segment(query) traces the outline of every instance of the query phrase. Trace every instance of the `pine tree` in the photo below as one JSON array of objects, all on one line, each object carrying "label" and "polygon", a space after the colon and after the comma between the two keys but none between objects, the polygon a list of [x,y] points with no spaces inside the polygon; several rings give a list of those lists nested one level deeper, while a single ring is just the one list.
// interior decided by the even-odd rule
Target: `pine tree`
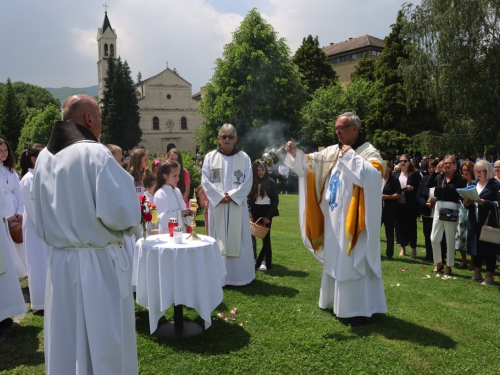
[{"label": "pine tree", "polygon": [[201,103],[200,111],[205,120],[197,131],[196,140],[202,153],[212,150],[216,144],[217,130],[225,123],[231,123],[236,127],[238,135],[238,145],[253,156],[257,155],[272,143],[269,137],[261,137],[260,143],[255,138],[245,137],[251,130],[259,130],[265,123],[278,122],[282,124],[285,139],[298,132],[300,125],[300,110],[307,98],[307,92],[301,81],[297,66],[290,61],[290,51],[283,38],[279,38],[276,32],[261,16],[254,7],[247,15],[233,35],[233,41],[224,47],[223,57],[217,59],[213,77],[205,89],[205,96]]},{"label": "pine tree", "polygon": [[302,81],[305,86],[307,86],[309,94],[312,95],[318,88],[328,86],[335,82],[337,78],[336,72],[330,62],[328,62],[327,56],[323,50],[319,46],[318,37],[313,38],[311,34],[307,38],[303,38],[302,44],[298,49],[293,58],[293,62],[298,66],[299,71],[302,75]]},{"label": "pine tree", "polygon": [[10,78],[7,78],[6,86],[0,103],[0,136],[9,142],[13,150],[17,150],[18,141],[24,122],[24,117],[22,108],[14,91]]},{"label": "pine tree", "polygon": [[373,58],[368,58],[365,54],[364,56],[355,67],[355,71],[352,76],[353,81],[360,78],[368,81],[375,82],[376,80],[375,74],[376,66],[378,60]]},{"label": "pine tree", "polygon": [[112,59],[108,59],[108,69],[101,103],[102,107],[102,130],[101,143],[111,143],[119,146],[124,150],[131,150],[140,142],[142,135],[142,131],[139,126],[140,118],[138,102],[130,69],[127,62],[122,63],[121,58],[118,58],[116,62]]}]

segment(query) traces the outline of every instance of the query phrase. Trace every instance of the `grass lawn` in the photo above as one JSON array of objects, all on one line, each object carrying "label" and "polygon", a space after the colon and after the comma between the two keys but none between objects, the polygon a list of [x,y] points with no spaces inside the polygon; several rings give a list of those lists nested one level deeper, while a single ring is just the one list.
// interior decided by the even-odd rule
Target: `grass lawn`
[{"label": "grass lawn", "polygon": [[[500,294],[498,284],[486,286],[470,281],[471,271],[453,269],[453,278],[444,280],[431,274],[432,265],[422,261],[424,254],[420,222],[419,233],[418,259],[398,257],[399,249],[396,244],[395,261],[382,260],[384,282],[389,313],[376,316],[371,325],[354,328],[347,327],[329,311],[318,309],[318,300],[322,267],[303,246],[298,228],[297,195],[281,195],[279,208],[282,215],[274,219],[272,232],[273,254],[273,269],[266,272],[257,271],[256,280],[248,287],[225,287],[223,303],[213,313],[213,326],[198,336],[186,338],[159,338],[149,334],[148,311],[139,307],[137,323],[137,339],[140,374],[170,373],[175,374],[368,374],[495,374],[500,370]],[[25,320],[0,341],[0,374],[44,374],[43,355],[43,318],[30,312]],[[185,318],[204,324],[196,312],[185,308]],[[217,313],[235,316],[235,321],[225,322]],[[166,312],[166,320],[173,320],[173,308]],[[386,240],[382,234],[382,254],[385,255]],[[230,309],[238,309],[235,315],[230,314]],[[199,226],[199,233],[203,233],[203,228]]]}]

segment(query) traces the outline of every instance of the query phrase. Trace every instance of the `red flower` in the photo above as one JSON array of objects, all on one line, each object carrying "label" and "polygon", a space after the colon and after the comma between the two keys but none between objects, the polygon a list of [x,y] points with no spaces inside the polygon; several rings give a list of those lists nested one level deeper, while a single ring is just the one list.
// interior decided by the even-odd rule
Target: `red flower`
[{"label": "red flower", "polygon": [[141,205],[141,211],[144,211],[145,210],[145,206],[143,205]]},{"label": "red flower", "polygon": [[150,222],[152,219],[152,214],[148,212],[149,213],[144,213],[144,219],[146,222]]}]

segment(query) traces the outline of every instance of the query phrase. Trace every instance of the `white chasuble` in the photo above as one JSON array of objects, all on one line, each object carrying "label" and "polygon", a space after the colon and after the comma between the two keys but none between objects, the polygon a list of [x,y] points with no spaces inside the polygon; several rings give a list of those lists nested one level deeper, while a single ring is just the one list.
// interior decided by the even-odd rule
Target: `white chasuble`
[{"label": "white chasuble", "polygon": [[[244,152],[240,151],[230,157],[213,150],[205,156],[202,172],[202,185],[205,193],[210,203],[208,211],[208,217],[209,235],[215,238],[219,243],[230,239],[232,235],[239,237],[239,245],[235,252],[234,246],[229,241],[224,244],[226,253],[225,258],[227,274],[225,280],[225,285],[248,285],[255,277],[255,263],[252,246],[247,198],[252,186],[253,178],[250,158]],[[226,191],[233,201],[226,204],[219,203],[225,196]],[[245,163],[234,162],[237,155]],[[238,212],[238,220],[234,219],[234,212]],[[240,223],[238,227],[233,226],[235,222]],[[240,256],[229,256],[236,253]],[[215,163],[211,160],[215,158]]]},{"label": "white chasuble", "polygon": [[[299,211],[302,236],[305,244],[324,265],[319,305],[323,309],[333,304],[334,313],[342,319],[357,316],[371,316],[375,313],[386,313],[387,309],[382,279],[380,256],[380,233],[381,203],[380,186],[382,177],[380,172],[371,162],[379,163],[383,161],[370,143],[365,143],[355,150],[351,149],[342,156],[335,160],[328,173],[323,180],[322,186],[315,186],[321,192],[319,206],[324,216],[324,247],[319,251],[314,251],[310,242],[304,232],[307,188],[305,177],[307,170],[307,156],[298,151],[295,159],[288,155],[285,162],[299,175]],[[356,186],[364,191],[364,229],[360,232],[352,251],[348,251],[350,242],[346,225],[353,195]],[[309,156],[319,164],[322,160],[328,160],[336,145]]]}]

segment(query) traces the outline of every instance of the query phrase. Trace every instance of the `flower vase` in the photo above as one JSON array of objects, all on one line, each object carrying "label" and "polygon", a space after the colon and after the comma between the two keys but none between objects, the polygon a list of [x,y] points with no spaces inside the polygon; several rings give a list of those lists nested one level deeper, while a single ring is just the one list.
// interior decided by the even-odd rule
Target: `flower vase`
[{"label": "flower vase", "polygon": [[143,228],[143,240],[146,241],[147,235],[147,231],[146,222],[145,222],[142,224]]}]

